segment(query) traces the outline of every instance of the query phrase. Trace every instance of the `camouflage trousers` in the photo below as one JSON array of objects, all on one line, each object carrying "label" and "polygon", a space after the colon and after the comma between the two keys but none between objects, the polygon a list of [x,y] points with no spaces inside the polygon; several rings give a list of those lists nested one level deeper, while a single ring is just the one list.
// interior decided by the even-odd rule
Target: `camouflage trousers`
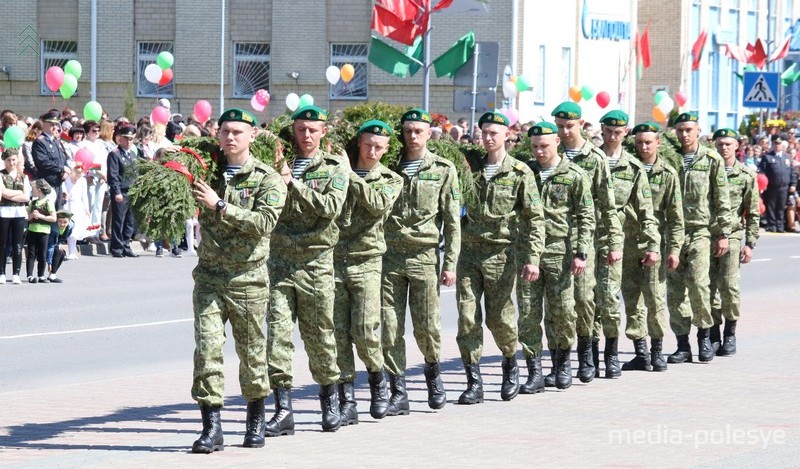
[{"label": "camouflage trousers", "polygon": [[[576,332],[576,319],[573,277],[571,273],[572,253],[562,240],[552,242],[548,241],[540,262],[540,278],[535,282],[518,282],[517,291],[519,340],[526,358],[541,357],[543,347],[542,322],[544,318],[544,327],[549,349],[566,349],[573,345]],[[581,276],[589,275],[588,271]]]},{"label": "camouflage trousers", "polygon": [[414,337],[427,363],[438,363],[440,359],[441,343],[441,319],[439,297],[439,263],[432,264],[419,261],[416,257],[394,256],[384,256],[381,295],[382,342],[386,370],[391,374],[403,376],[406,365],[406,347],[404,337],[405,331],[406,305],[410,308]]},{"label": "camouflage trousers", "polygon": [[678,269],[667,274],[667,301],[669,312],[671,330],[678,336],[689,334],[692,324],[699,328],[710,328],[713,324],[710,308],[710,294],[709,263],[712,243],[709,231],[704,228],[687,230],[684,243],[680,255],[680,263]]},{"label": "camouflage trousers", "polygon": [[340,373],[337,364],[333,319],[334,301],[333,259],[331,250],[310,261],[297,262],[274,255],[270,260],[270,279],[273,286],[271,291],[268,318],[269,331],[268,344],[268,373],[271,387],[291,388],[293,376],[292,363],[294,352],[292,337],[295,320],[298,324],[301,338],[308,356],[309,366],[313,380],[322,386],[336,383]]},{"label": "camouflage trousers", "polygon": [[503,356],[510,357],[516,353],[518,335],[513,300],[514,289],[517,272],[513,247],[481,247],[477,245],[462,246],[462,254],[459,258],[457,268],[457,285],[458,331],[456,339],[464,364],[478,364],[482,355],[483,341],[481,298],[483,296],[486,312],[485,316],[486,324]]},{"label": "camouflage trousers", "polygon": [[645,251],[636,244],[626,240],[622,264],[622,294],[624,301],[626,317],[626,337],[631,340],[637,340],[649,336],[656,339],[663,339],[666,326],[664,314],[665,307],[667,270],[666,265],[666,245],[662,242],[660,259],[654,266],[644,266],[640,263]]},{"label": "camouflage trousers", "polygon": [[225,341],[225,323],[230,321],[234,339],[235,349],[240,361],[239,370],[239,381],[242,394],[248,402],[267,396],[270,390],[266,374],[266,338],[263,327],[266,313],[269,287],[266,265],[244,272],[233,274],[199,266],[193,272],[195,283],[193,294],[195,348],[192,396],[201,405],[222,406],[224,397],[223,352]]},{"label": "camouflage trousers", "polygon": [[595,272],[597,276],[597,284],[595,290],[597,300],[593,336],[598,339],[601,331],[606,338],[615,338],[619,337],[620,317],[620,305],[619,296],[621,289],[623,263],[619,261],[613,265],[608,265],[609,248],[602,248],[597,251]]},{"label": "camouflage trousers", "polygon": [[730,237],[729,242],[729,250],[724,256],[718,257],[711,255],[710,260],[710,289],[711,313],[715,325],[722,324],[723,317],[727,320],[738,320],[740,316],[740,267],[741,239],[737,237]]},{"label": "camouflage trousers", "polygon": [[384,363],[380,340],[381,309],[380,311],[381,291],[382,258],[378,256],[367,260],[336,259],[334,265],[335,292],[334,309],[334,325],[337,348],[337,362],[341,373],[338,383],[354,382],[356,374],[353,347],[355,345],[359,358],[364,362],[369,373],[382,371]]},{"label": "camouflage trousers", "polygon": [[592,335],[595,325],[595,289],[597,284],[596,251],[594,247],[586,253],[587,257],[585,270],[583,274],[574,278],[574,306],[577,317],[576,326],[577,337],[588,337]]}]

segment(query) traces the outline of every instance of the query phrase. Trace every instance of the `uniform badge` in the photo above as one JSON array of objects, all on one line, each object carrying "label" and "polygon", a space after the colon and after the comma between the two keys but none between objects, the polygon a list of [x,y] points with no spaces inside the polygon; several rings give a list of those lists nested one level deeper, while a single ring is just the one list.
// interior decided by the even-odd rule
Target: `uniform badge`
[{"label": "uniform badge", "polygon": [[723,176],[718,176],[717,180],[718,184],[718,186],[725,186],[726,182],[726,176],[722,175]]},{"label": "uniform badge", "polygon": [[643,197],[647,198],[651,198],[652,196],[652,194],[651,189],[647,188],[644,188],[642,192]]},{"label": "uniform badge", "polygon": [[540,205],[541,204],[541,200],[539,195],[534,193],[533,195],[532,193],[530,197],[531,201],[531,205],[536,206]]},{"label": "uniform badge", "polygon": [[335,176],[333,179],[333,187],[336,189],[340,190],[344,190],[345,188],[345,181],[344,177],[340,176]]},{"label": "uniform badge", "polygon": [[592,197],[590,193],[586,193],[583,197],[583,204],[588,207],[592,205]]},{"label": "uniform badge", "polygon": [[460,200],[461,194],[460,188],[456,186],[455,185],[452,189],[452,193],[454,200]]},{"label": "uniform badge", "polygon": [[267,195],[267,205],[270,206],[276,206],[279,204],[280,200],[280,196],[278,192],[273,190],[274,191],[269,191]]}]

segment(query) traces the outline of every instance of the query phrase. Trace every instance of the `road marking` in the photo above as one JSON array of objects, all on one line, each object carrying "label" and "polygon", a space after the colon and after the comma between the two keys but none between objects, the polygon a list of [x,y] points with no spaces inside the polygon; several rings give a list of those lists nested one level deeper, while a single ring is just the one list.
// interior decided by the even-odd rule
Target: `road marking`
[{"label": "road marking", "polygon": [[64,331],[60,331],[37,333],[24,334],[8,336],[0,336],[0,340],[5,340],[46,336],[63,335],[84,333],[135,328],[156,326],[194,321],[193,317],[188,319],[183,319],[135,324],[84,329]]},{"label": "road marking", "polygon": [[800,255],[796,256],[790,256],[791,259],[800,259]]},{"label": "road marking", "polygon": [[763,258],[761,259],[752,259],[751,262],[761,262],[770,261],[773,259],[769,258]]}]

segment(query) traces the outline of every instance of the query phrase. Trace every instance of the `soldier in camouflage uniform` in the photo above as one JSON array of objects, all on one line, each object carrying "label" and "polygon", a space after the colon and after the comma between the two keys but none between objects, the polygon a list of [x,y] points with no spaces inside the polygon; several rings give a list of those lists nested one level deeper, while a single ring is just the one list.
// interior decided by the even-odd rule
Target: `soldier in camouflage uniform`
[{"label": "soldier in camouflage uniform", "polygon": [[266,338],[263,329],[267,305],[269,286],[267,271],[271,233],[281,213],[286,196],[286,187],[279,174],[250,155],[249,146],[255,139],[257,121],[249,112],[239,109],[228,109],[219,117],[220,141],[224,156],[219,162],[220,173],[213,187],[202,181],[195,182],[194,195],[201,208],[200,218],[203,237],[198,264],[193,273],[195,284],[193,296],[195,339],[194,370],[192,397],[200,404],[203,421],[203,432],[192,448],[193,452],[209,453],[223,448],[223,437],[219,413],[224,397],[223,366],[223,346],[225,342],[225,323],[230,320],[236,351],[240,359],[239,382],[248,405],[244,447],[262,447],[264,443],[265,410],[264,399],[270,392],[266,372]]},{"label": "soldier in camouflage uniform", "polygon": [[[604,142],[601,148],[605,155],[611,174],[610,183],[614,192],[616,212],[621,225],[625,222],[626,215],[636,221],[637,231],[624,231],[624,237],[643,242],[646,246],[646,251],[640,259],[642,267],[652,267],[659,260],[660,246],[660,237],[657,227],[657,221],[653,214],[652,196],[645,168],[640,162],[622,148],[622,141],[627,134],[628,115],[620,110],[607,112],[601,119],[601,130]],[[606,338],[618,338],[620,323],[620,304],[618,298],[621,288],[623,262],[611,264],[598,262],[597,308],[595,333],[599,338],[600,329]],[[635,359],[623,365],[622,370],[650,369],[650,358],[645,338],[634,341],[636,355]],[[638,255],[638,247],[629,253],[629,257]]]},{"label": "soldier in camouflage uniform", "polygon": [[[711,257],[710,284],[711,311],[714,322],[710,332],[710,339],[717,356],[729,356],[736,353],[735,329],[740,313],[740,264],[750,263],[759,233],[760,215],[756,173],[736,159],[738,133],[731,129],[718,129],[713,136],[716,149],[723,158],[727,179],[731,210],[731,234],[728,252],[720,257]],[[720,327],[724,315],[725,322],[721,346]],[[743,234],[745,243],[744,247],[741,246]],[[712,230],[713,236],[717,230]]]},{"label": "soldier in camouflage uniform", "polygon": [[539,279],[539,259],[543,248],[545,227],[539,195],[534,175],[527,165],[506,154],[505,143],[509,135],[508,117],[496,112],[486,112],[478,121],[488,155],[475,161],[469,161],[472,173],[475,196],[466,198],[466,215],[462,220],[462,246],[457,268],[457,302],[459,314],[457,341],[467,376],[467,388],[459,398],[459,404],[473,404],[483,402],[483,391],[480,365],[483,343],[481,300],[483,295],[486,308],[486,323],[503,355],[501,397],[505,401],[513,399],[519,391],[519,371],[515,356],[518,338],[513,300],[515,282],[518,271],[523,284]]},{"label": "soldier in camouflage uniform", "polygon": [[[552,113],[555,119],[561,141],[559,153],[582,168],[590,175],[592,196],[595,201],[595,217],[597,225],[593,244],[587,252],[587,274],[575,277],[575,294],[577,319],[576,327],[578,339],[577,347],[579,367],[578,375],[582,382],[590,382],[594,376],[599,376],[599,340],[592,341],[595,313],[596,263],[613,265],[622,260],[623,235],[616,209],[608,165],[601,150],[583,137],[580,132],[584,123],[581,108],[575,103],[568,101],[557,106]],[[605,346],[606,378],[614,378],[620,374],[617,356],[618,338],[607,337]],[[546,385],[554,386],[554,375],[546,376]],[[577,233],[573,230],[572,239],[573,246],[577,245]]]},{"label": "soldier in camouflage uniform", "polygon": [[340,157],[326,153],[319,148],[320,141],[327,131],[327,112],[315,106],[307,106],[297,110],[293,115],[292,127],[298,154],[291,167],[283,163],[281,173],[288,187],[287,201],[272,238],[272,254],[269,265],[272,287],[269,306],[268,369],[270,383],[275,390],[275,414],[267,424],[266,436],[276,436],[295,433],[290,391],[292,384],[292,361],[294,353],[292,334],[296,319],[308,357],[312,378],[319,384],[323,431],[337,431],[340,424],[336,384],[340,374],[337,364],[333,320],[334,298],[333,251],[338,239],[339,231],[335,221],[344,203],[347,193],[350,170]]},{"label": "soldier in camouflage uniform", "polygon": [[[409,410],[404,376],[406,363],[404,334],[407,303],[410,310],[416,341],[425,359],[424,373],[428,390],[428,405],[438,410],[446,404],[446,394],[440,377],[441,321],[439,299],[439,283],[452,288],[456,283],[455,273],[460,244],[460,214],[461,194],[456,168],[451,162],[432,153],[426,147],[431,134],[431,116],[422,109],[411,109],[401,117],[403,147],[403,158],[393,170],[404,179],[404,187],[384,227],[387,246],[383,261],[382,300],[382,343],[386,368],[389,374],[391,393],[388,415],[408,414]],[[446,247],[443,264],[439,275],[439,234],[443,227]]]},{"label": "soldier in camouflage uniform", "polygon": [[[334,308],[334,323],[337,346],[337,362],[341,373],[338,387],[342,425],[357,424],[358,418],[353,385],[356,375],[353,348],[354,343],[359,356],[367,367],[371,396],[370,414],[373,418],[382,419],[388,410],[388,399],[383,371],[384,361],[380,341],[380,291],[382,268],[382,256],[386,249],[383,231],[383,224],[402,189],[403,179],[381,164],[380,159],[387,151],[392,130],[384,121],[370,120],[363,124],[357,133],[359,156],[352,164],[353,170],[349,176],[350,182],[347,198],[336,222],[340,230],[339,241],[334,250],[335,301]],[[351,163],[349,159],[343,159],[347,165]]]},{"label": "soldier in camouflage uniform", "polygon": [[[649,362],[646,355],[646,344],[637,346],[637,356],[632,364],[626,363],[623,368],[647,369],[648,362],[653,371],[666,371],[667,365],[662,354],[664,333],[666,326],[664,314],[666,294],[666,282],[667,270],[674,271],[677,267],[684,236],[683,215],[679,177],[677,171],[657,155],[660,142],[658,123],[646,122],[633,127],[637,154],[646,172],[652,196],[653,210],[661,240],[659,250],[661,258],[652,265],[644,265],[642,260],[647,250],[651,249],[647,240],[638,236],[626,236],[623,261],[622,290],[626,314],[626,336],[635,343],[645,341],[647,336],[652,337]],[[625,233],[640,233],[641,229],[638,218],[629,213],[624,223]],[[643,347],[645,354],[643,358],[639,352]]]},{"label": "soldier in camouflage uniform", "polygon": [[[696,113],[688,112],[679,115],[675,121],[675,131],[682,148],[683,164],[680,171],[684,216],[685,236],[678,269],[667,276],[667,299],[670,316],[670,325],[678,340],[678,350],[668,357],[668,363],[692,362],[692,355],[688,335],[693,324],[697,327],[698,357],[700,362],[712,361],[714,354],[710,340],[710,329],[713,325],[710,303],[709,260],[711,256],[722,257],[728,250],[731,225],[730,216],[730,207],[724,163],[717,152],[701,145],[699,141],[699,127]],[[715,231],[712,251],[712,228]]]},{"label": "soldier in camouflage uniform", "polygon": [[[545,383],[541,370],[542,338],[542,321],[543,315],[548,345],[554,356],[552,373],[555,377],[555,386],[560,389],[568,389],[572,384],[571,365],[571,352],[576,330],[576,317],[573,287],[573,276],[578,277],[591,274],[586,270],[587,252],[591,247],[593,232],[595,228],[595,213],[591,192],[589,175],[578,166],[558,154],[559,139],[557,126],[542,121],[530,128],[531,147],[536,160],[529,163],[535,173],[540,193],[545,222],[545,243],[540,262],[540,279],[532,283],[523,282],[518,290],[519,318],[519,340],[529,364],[529,376],[527,382],[521,386],[520,392],[526,394],[543,392]],[[572,246],[571,233],[577,233],[577,244]]]}]

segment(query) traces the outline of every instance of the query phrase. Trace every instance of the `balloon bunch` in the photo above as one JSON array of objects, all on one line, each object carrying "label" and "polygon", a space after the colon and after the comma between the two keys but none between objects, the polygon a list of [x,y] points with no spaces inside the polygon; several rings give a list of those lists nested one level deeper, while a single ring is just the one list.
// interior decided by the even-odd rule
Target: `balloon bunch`
[{"label": "balloon bunch", "polygon": [[576,103],[579,103],[582,99],[587,101],[594,97],[597,104],[601,109],[605,109],[611,102],[611,97],[609,93],[605,91],[602,91],[595,94],[593,90],[588,86],[576,86],[576,85],[569,88],[568,92],[570,99]]},{"label": "balloon bunch", "polygon": [[519,92],[527,91],[532,89],[529,78],[522,76],[512,76],[503,83],[503,93],[506,98],[513,98],[517,96]]},{"label": "balloon bunch", "polygon": [[174,62],[174,57],[170,52],[162,51],[156,56],[156,63],[150,64],[145,67],[144,74],[147,81],[158,86],[166,86],[173,78],[172,66]]},{"label": "balloon bunch", "polygon": [[329,66],[326,70],[325,74],[326,78],[330,85],[336,85],[340,80],[346,84],[350,82],[354,77],[355,73],[355,69],[353,65],[348,63],[342,66],[341,69],[333,65]]},{"label": "balloon bunch", "polygon": [[252,97],[250,103],[251,107],[258,112],[262,112],[266,107],[271,99],[270,95],[268,91],[263,89],[259,89]]},{"label": "balloon bunch", "polygon": [[77,89],[78,81],[82,72],[82,68],[80,64],[77,60],[69,60],[65,65],[63,69],[57,66],[52,66],[46,71],[45,80],[47,86],[54,94],[57,90],[65,100],[73,96]]},{"label": "balloon bunch", "polygon": [[312,106],[315,102],[313,96],[306,94],[299,96],[295,93],[291,93],[287,95],[285,102],[286,106],[289,110],[293,112],[300,108],[307,106]]},{"label": "balloon bunch", "polygon": [[652,117],[658,122],[667,122],[670,113],[674,109],[676,104],[680,107],[686,104],[688,97],[682,91],[676,92],[674,100],[670,97],[668,92],[664,90],[660,90],[654,94],[654,106],[652,110]]}]

